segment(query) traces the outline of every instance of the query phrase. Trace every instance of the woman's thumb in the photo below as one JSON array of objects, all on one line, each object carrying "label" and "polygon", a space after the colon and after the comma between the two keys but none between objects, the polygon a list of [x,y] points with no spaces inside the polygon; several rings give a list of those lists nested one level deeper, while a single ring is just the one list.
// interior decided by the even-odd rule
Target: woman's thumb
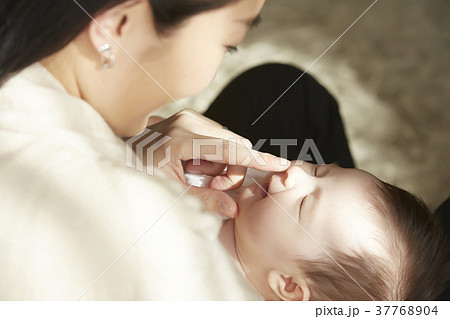
[{"label": "woman's thumb", "polygon": [[191,187],[189,193],[201,199],[204,204],[207,211],[219,213],[220,214],[232,218],[236,217],[238,212],[238,208],[236,202],[232,198],[222,191],[217,190],[209,188],[199,187]]}]

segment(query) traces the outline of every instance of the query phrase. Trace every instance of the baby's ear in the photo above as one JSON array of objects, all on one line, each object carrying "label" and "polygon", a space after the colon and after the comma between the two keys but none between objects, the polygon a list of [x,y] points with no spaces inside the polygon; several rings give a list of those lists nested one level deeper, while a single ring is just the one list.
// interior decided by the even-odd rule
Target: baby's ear
[{"label": "baby's ear", "polygon": [[279,271],[275,270],[271,270],[268,275],[267,279],[269,285],[274,292],[278,297],[284,301],[308,301],[310,297],[310,290],[308,284],[304,278],[299,278],[297,279],[285,274],[283,274]]}]

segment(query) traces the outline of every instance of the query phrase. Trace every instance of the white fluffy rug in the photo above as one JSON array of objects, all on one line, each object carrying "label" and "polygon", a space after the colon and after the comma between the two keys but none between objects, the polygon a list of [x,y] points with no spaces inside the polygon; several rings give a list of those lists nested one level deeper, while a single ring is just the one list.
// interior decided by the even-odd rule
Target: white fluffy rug
[{"label": "white fluffy rug", "polygon": [[[450,0],[379,0],[367,14],[357,23],[309,70],[339,101],[351,148],[358,167],[364,169],[389,182],[406,189],[422,197],[433,210],[450,194],[450,81]],[[227,57],[213,84],[199,96],[181,101],[181,105],[203,111],[221,88],[233,77],[250,67],[266,62],[285,62],[306,69],[376,0],[268,0],[262,15],[264,22],[256,29],[251,31],[237,54]],[[173,105],[164,110],[165,116],[179,110]]]}]

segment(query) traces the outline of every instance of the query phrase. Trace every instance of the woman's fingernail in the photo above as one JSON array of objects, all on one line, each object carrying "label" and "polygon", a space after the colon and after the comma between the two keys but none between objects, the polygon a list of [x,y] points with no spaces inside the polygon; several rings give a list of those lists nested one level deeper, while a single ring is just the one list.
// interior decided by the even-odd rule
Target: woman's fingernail
[{"label": "woman's fingernail", "polygon": [[252,144],[249,140],[243,139],[242,141],[244,145],[245,146],[249,149],[252,149],[253,145]]},{"label": "woman's fingernail", "polygon": [[227,215],[227,210],[226,212],[225,204],[223,202],[219,202],[218,209],[220,214],[225,215]]},{"label": "woman's fingernail", "polygon": [[291,162],[289,160],[282,158],[280,158],[279,161],[280,165],[287,168],[291,166]]},{"label": "woman's fingernail", "polygon": [[279,166],[287,168],[291,165],[291,162],[289,160],[279,157],[274,156],[270,154],[270,163],[273,165]]},{"label": "woman's fingernail", "polygon": [[225,216],[232,217],[235,215],[235,207],[230,205],[223,202],[220,202],[218,207],[219,211],[220,214]]}]

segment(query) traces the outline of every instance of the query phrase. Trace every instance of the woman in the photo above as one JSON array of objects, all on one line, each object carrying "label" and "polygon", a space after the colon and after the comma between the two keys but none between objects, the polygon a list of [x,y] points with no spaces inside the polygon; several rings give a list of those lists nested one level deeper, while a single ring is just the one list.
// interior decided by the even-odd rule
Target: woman
[{"label": "woman", "polygon": [[[151,112],[171,101],[197,93],[212,80],[225,51],[233,51],[257,18],[264,0],[195,0],[37,1],[5,0],[0,5],[0,128],[0,252],[0,299],[260,299],[240,278],[217,239],[221,221],[203,211],[215,211],[232,217],[237,214],[236,203],[221,190],[240,186],[247,167],[275,171],[284,169],[277,159],[266,154],[249,153],[247,140],[235,145],[223,139],[240,137],[205,117],[190,111],[184,111],[166,120],[148,118]],[[275,113],[272,109],[256,126],[249,125],[282,91],[302,74],[299,70],[287,66],[267,65],[244,74],[226,88],[207,112],[207,116],[252,139],[255,143],[262,138],[313,138],[326,162],[336,161],[345,168],[353,166],[336,103],[323,88],[307,75],[280,102]],[[172,137],[166,144],[172,152],[169,163],[161,169],[176,179],[184,181],[184,169],[216,175],[211,185],[217,189],[185,188],[165,177],[148,176],[125,167],[125,144],[122,139],[142,131],[149,123],[152,130]],[[224,155],[217,163],[204,162],[199,166],[192,165],[191,159],[211,159],[208,147],[195,155],[192,145],[198,138],[222,142]],[[301,150],[291,147],[286,157],[296,159]],[[154,157],[163,159],[167,148],[155,149]],[[191,197],[184,196],[187,190],[204,201],[204,207]],[[247,157],[252,161],[242,166],[228,165],[226,173],[221,174],[227,164],[242,164]],[[262,149],[275,153],[279,150],[267,144]],[[255,158],[260,155],[268,165],[261,165]],[[150,150],[162,140],[155,140],[147,146]],[[233,150],[236,160],[227,162]],[[286,125],[285,118],[290,118],[293,125]]]},{"label": "woman", "polygon": [[[190,188],[189,192],[203,200],[205,208],[189,196],[185,196],[186,188],[165,178],[142,174],[125,167],[125,144],[122,139],[142,131],[147,125],[149,114],[169,102],[201,91],[213,78],[224,54],[237,46],[259,14],[264,0],[218,0],[160,1],[155,0],[41,1],[7,1],[0,3],[0,48],[0,133],[1,149],[0,188],[1,278],[0,299],[258,299],[239,277],[216,238],[221,221],[203,211],[214,211],[231,216],[237,213],[236,203],[220,190],[239,186],[248,167],[271,171],[284,170],[275,157],[260,153],[266,165],[258,164],[252,151],[251,161],[243,166],[230,165],[225,175],[216,176],[216,190]],[[169,164],[164,166],[165,172],[181,178],[184,163],[194,158],[192,144],[193,138],[211,138],[221,142],[225,138],[240,138],[216,123],[192,111],[185,111],[151,127],[173,138],[167,143],[172,152]],[[239,163],[250,155],[246,146],[224,141],[224,159],[200,168],[203,173],[220,174],[232,149]],[[207,159],[206,152],[200,152],[199,159]]]}]

